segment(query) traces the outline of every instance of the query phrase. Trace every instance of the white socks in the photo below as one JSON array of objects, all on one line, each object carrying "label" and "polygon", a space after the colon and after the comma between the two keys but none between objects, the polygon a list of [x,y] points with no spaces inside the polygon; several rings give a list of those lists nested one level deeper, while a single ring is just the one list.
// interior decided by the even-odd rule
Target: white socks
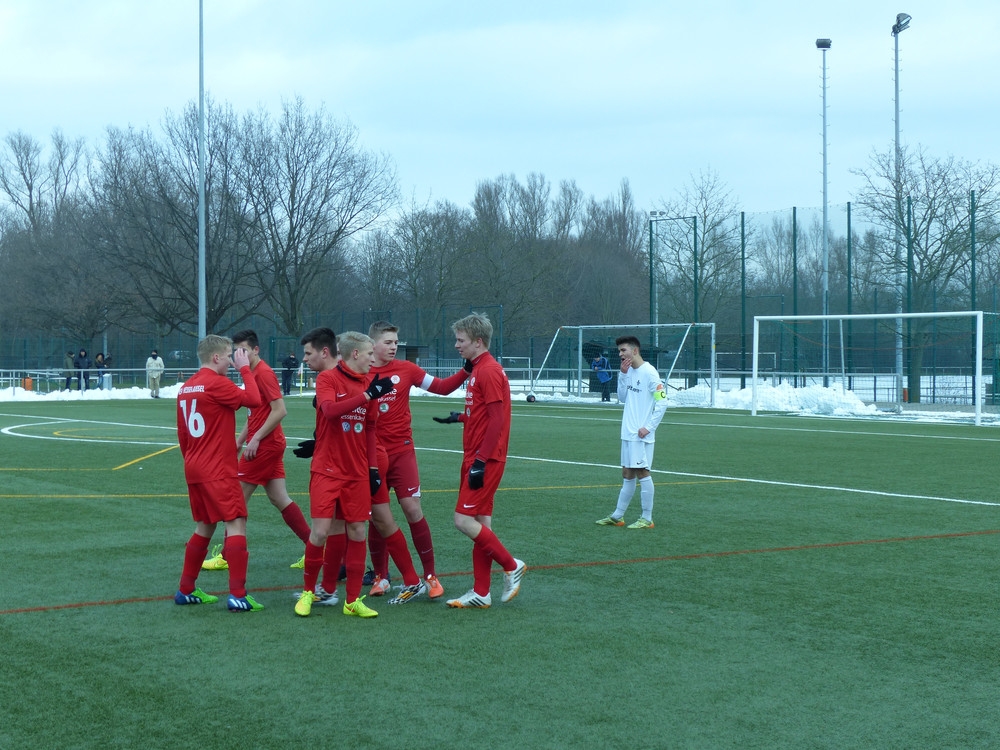
[{"label": "white socks", "polygon": [[625,513],[628,508],[636,488],[636,479],[623,479],[623,485],[618,498],[617,507],[612,517],[622,519]]},{"label": "white socks", "polygon": [[649,521],[652,521],[652,514],[654,498],[654,484],[651,476],[647,476],[639,480],[641,505],[642,509],[642,517]]}]

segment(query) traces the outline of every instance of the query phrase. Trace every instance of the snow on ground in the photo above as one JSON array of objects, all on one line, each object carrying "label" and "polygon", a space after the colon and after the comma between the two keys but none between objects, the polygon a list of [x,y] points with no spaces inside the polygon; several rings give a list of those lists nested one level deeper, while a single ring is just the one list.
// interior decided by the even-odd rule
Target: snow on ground
[{"label": "snow on ground", "polygon": [[[757,412],[780,412],[805,415],[822,415],[836,417],[889,417],[885,410],[863,402],[853,393],[845,390],[838,384],[825,388],[816,384],[796,389],[787,383],[775,385],[760,383],[757,389]],[[19,386],[8,386],[0,389],[0,402],[38,402],[149,399],[149,389],[136,387],[107,390],[93,389],[82,392],[75,390],[44,393],[25,390]],[[678,391],[670,387],[669,407],[706,408],[711,406],[711,391],[707,385],[702,384],[695,387]],[[972,416],[970,408],[965,411],[920,411],[920,405],[907,405],[902,417],[909,420],[926,421],[968,422]],[[751,388],[735,389],[716,391],[714,408],[750,411],[752,404]],[[593,393],[583,398],[564,393],[538,393],[537,401],[543,403],[587,403],[604,408],[617,408],[617,403],[601,404]],[[161,387],[161,399],[175,399],[180,384]],[[430,398],[464,398],[464,391],[458,391],[449,397],[434,396],[414,388],[411,395]],[[524,401],[527,396],[527,388],[519,389],[520,384],[514,383],[513,399]],[[293,392],[293,397],[312,397],[313,391]],[[998,415],[983,413],[984,421],[1000,419]]]}]

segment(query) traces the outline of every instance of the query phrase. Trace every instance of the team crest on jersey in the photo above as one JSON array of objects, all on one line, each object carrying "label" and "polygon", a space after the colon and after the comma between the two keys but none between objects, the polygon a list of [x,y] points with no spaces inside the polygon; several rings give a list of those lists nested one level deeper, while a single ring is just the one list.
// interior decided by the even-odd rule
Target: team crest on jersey
[{"label": "team crest on jersey", "polygon": [[394,385],[398,385],[400,381],[400,378],[398,374],[394,374],[390,376],[390,380],[392,381]]},{"label": "team crest on jersey", "polygon": [[359,422],[354,424],[354,432],[357,433],[361,433],[363,430],[363,423]]},{"label": "team crest on jersey", "polygon": [[476,379],[476,377],[474,376],[472,377],[471,377],[469,381],[469,385],[470,387],[475,385]]},{"label": "team crest on jersey", "polygon": [[389,407],[388,403],[379,403],[379,411],[384,414],[388,412],[389,408]]},{"label": "team crest on jersey", "polygon": [[350,432],[351,428],[351,427],[350,423],[346,422],[342,422],[342,430],[345,432]]}]

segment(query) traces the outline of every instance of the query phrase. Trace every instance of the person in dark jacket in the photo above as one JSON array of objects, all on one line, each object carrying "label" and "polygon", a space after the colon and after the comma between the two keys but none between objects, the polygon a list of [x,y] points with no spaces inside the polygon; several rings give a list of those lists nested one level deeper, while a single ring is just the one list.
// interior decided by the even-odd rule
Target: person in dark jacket
[{"label": "person in dark jacket", "polygon": [[86,391],[89,387],[89,370],[92,366],[92,361],[88,355],[86,349],[81,348],[74,360],[74,366],[77,371],[78,381],[78,391]]}]

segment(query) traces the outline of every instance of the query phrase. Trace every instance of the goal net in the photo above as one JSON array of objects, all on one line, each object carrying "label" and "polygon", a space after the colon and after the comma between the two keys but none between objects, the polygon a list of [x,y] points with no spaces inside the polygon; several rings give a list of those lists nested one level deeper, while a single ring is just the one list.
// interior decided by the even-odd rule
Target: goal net
[{"label": "goal net", "polygon": [[754,317],[751,411],[756,415],[759,384],[781,382],[797,387],[835,386],[851,392],[862,402],[876,405],[881,411],[902,413],[951,410],[975,415],[975,423],[980,425],[983,409],[996,414],[1000,400],[1000,327],[997,314],[977,311],[929,313],[898,313],[841,315],[758,316]]},{"label": "goal net", "polygon": [[[717,387],[715,323],[674,323],[670,324],[642,324],[603,326],[561,326],[556,332],[541,363],[534,372],[530,387],[530,393],[564,394],[579,397],[600,399],[606,382],[612,396],[616,393],[620,362],[615,340],[623,335],[632,335],[639,339],[643,358],[655,367],[671,392],[700,387],[707,388],[712,406]],[[609,362],[606,371],[611,378],[607,380],[591,365],[602,355]]]}]

